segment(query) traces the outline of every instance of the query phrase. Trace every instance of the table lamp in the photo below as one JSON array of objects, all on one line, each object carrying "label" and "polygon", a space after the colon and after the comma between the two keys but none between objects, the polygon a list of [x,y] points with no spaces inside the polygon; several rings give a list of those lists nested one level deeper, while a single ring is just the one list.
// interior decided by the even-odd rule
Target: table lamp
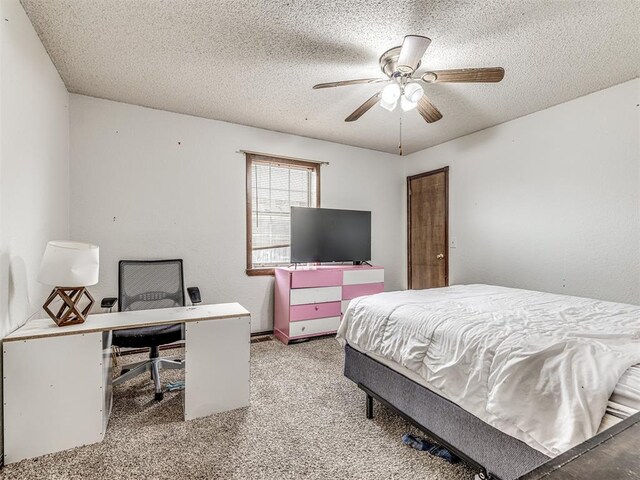
[{"label": "table lamp", "polygon": [[99,247],[91,244],[71,241],[50,241],[47,245],[42,261],[38,277],[38,282],[55,287],[42,307],[58,326],[64,326],[83,323],[94,304],[94,300],[85,287],[98,283],[99,273]]}]

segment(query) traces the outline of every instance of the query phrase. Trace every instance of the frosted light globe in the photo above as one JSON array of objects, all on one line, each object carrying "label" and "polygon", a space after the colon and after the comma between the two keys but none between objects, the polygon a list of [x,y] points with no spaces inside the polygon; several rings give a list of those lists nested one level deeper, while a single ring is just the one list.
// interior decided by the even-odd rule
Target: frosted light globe
[{"label": "frosted light globe", "polygon": [[406,112],[416,108],[417,104],[417,102],[411,102],[404,96],[401,97],[401,102],[400,102],[402,110]]},{"label": "frosted light globe", "polygon": [[[410,83],[404,87],[404,97],[409,101],[413,103],[417,103],[423,95],[424,92],[422,87],[417,83]],[[384,90],[383,93],[384,95]]]},{"label": "frosted light globe", "polygon": [[393,104],[397,101],[400,96],[400,86],[396,83],[391,83],[383,88],[381,98],[382,96],[382,101],[386,104]]}]

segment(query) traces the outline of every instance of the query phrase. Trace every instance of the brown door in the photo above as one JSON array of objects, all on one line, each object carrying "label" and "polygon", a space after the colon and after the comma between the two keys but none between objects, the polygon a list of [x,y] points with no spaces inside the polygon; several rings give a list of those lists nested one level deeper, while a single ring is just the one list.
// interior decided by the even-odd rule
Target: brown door
[{"label": "brown door", "polygon": [[408,285],[410,289],[421,289],[448,286],[448,166],[440,169],[413,176],[407,178],[408,208]]}]

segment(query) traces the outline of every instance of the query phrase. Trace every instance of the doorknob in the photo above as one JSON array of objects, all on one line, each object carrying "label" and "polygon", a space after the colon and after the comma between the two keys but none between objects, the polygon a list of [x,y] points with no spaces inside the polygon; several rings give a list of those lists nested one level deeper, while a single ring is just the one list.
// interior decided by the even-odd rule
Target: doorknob
[{"label": "doorknob", "polygon": [[437,254],[436,258],[439,259],[444,259],[444,254],[442,253],[438,254]]}]

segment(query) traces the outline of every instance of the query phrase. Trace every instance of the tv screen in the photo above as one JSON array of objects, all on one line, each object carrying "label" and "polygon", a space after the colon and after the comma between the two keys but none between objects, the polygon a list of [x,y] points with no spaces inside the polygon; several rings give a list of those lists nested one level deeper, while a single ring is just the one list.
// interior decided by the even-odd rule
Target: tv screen
[{"label": "tv screen", "polygon": [[371,260],[371,211],[362,211],[298,207],[291,207],[291,263],[324,262],[362,262]]}]

